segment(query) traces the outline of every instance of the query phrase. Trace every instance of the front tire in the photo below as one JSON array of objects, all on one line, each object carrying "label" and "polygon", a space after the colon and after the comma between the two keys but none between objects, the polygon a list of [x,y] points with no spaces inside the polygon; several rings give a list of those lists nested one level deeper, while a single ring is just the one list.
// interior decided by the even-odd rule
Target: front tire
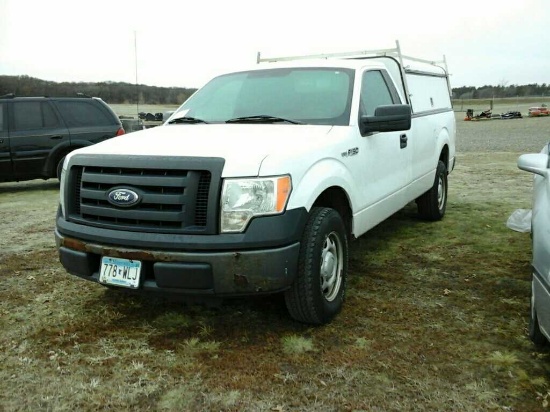
[{"label": "front tire", "polygon": [[342,308],[345,294],[348,260],[348,246],[345,226],[339,213],[334,209],[322,207],[313,207],[302,237],[298,266],[298,275],[290,289],[285,292],[285,300],[288,311],[293,318],[301,322],[318,325],[325,324],[338,314]]},{"label": "front tire", "polygon": [[445,163],[440,160],[437,165],[435,178],[432,188],[422,195],[416,200],[419,215],[426,220],[435,221],[440,220],[444,217],[447,203],[448,181],[448,175]]}]

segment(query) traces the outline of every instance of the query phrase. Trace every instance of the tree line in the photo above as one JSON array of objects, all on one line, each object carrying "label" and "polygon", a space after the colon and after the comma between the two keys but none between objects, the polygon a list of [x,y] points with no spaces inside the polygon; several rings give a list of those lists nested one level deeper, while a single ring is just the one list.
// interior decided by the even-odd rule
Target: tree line
[{"label": "tree line", "polygon": [[86,82],[56,82],[43,80],[24,75],[18,76],[11,76],[1,75],[0,80],[0,96],[13,93],[17,96],[25,97],[36,96],[75,96],[79,93],[95,97],[99,97],[111,104],[136,104],[138,97],[140,104],[178,105],[185,101],[196,89],[176,87],[162,87],[143,85],[138,85],[121,82],[100,82],[96,83]]},{"label": "tree line", "polygon": [[501,84],[497,86],[493,86],[487,85],[480,87],[465,86],[452,89],[454,99],[483,99],[500,98],[523,97],[527,97],[550,96],[550,85],[544,83],[541,85],[537,84],[517,85],[513,85]]},{"label": "tree line", "polygon": [[[43,80],[24,75],[18,76],[8,76],[2,75],[0,79],[0,96],[11,93],[17,96],[74,96],[78,93],[83,93],[90,96],[99,97],[108,103],[117,104],[138,104],[180,105],[197,89],[176,87],[161,87],[108,81],[95,83],[85,82],[56,82]],[[486,85],[481,87],[463,86],[452,89],[453,99],[481,99],[515,97],[550,96],[550,84],[507,85],[503,83],[497,86]]]}]

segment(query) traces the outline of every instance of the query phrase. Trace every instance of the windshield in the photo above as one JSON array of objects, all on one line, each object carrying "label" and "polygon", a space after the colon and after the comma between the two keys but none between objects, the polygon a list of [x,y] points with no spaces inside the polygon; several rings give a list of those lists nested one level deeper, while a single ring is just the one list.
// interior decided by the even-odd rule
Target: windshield
[{"label": "windshield", "polygon": [[338,68],[285,68],[233,73],[216,77],[199,90],[174,113],[171,118],[187,117],[209,123],[220,123],[229,121],[233,123],[242,122],[244,118],[252,117],[255,122],[261,121],[272,122],[274,118],[287,120],[287,124],[301,123],[312,124],[349,125],[351,99],[353,84],[353,70]]}]

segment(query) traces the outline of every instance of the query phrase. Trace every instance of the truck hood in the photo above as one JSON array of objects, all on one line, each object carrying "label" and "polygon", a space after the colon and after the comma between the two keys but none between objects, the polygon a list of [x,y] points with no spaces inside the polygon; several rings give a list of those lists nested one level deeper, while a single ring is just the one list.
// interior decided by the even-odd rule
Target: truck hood
[{"label": "truck hood", "polygon": [[218,157],[226,159],[222,177],[247,176],[257,176],[263,160],[269,155],[282,154],[289,156],[298,155],[326,142],[332,126],[315,125],[261,124],[196,124],[192,125],[166,125],[131,133],[107,140],[101,143],[74,151],[70,155],[79,153],[103,155],[108,154],[126,155],[163,156]]}]

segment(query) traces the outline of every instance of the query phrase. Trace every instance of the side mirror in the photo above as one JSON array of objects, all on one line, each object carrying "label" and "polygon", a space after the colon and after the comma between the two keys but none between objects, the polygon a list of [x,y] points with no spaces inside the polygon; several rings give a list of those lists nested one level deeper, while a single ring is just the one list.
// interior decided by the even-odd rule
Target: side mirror
[{"label": "side mirror", "polygon": [[547,177],[549,173],[549,156],[544,153],[538,153],[534,154],[524,154],[519,157],[517,162],[518,168],[522,170],[540,175],[544,177]]},{"label": "side mirror", "polygon": [[373,132],[379,132],[402,131],[410,129],[411,125],[411,117],[412,117],[410,105],[388,105],[376,107],[374,116],[363,115],[360,119],[360,130],[362,135]]}]

